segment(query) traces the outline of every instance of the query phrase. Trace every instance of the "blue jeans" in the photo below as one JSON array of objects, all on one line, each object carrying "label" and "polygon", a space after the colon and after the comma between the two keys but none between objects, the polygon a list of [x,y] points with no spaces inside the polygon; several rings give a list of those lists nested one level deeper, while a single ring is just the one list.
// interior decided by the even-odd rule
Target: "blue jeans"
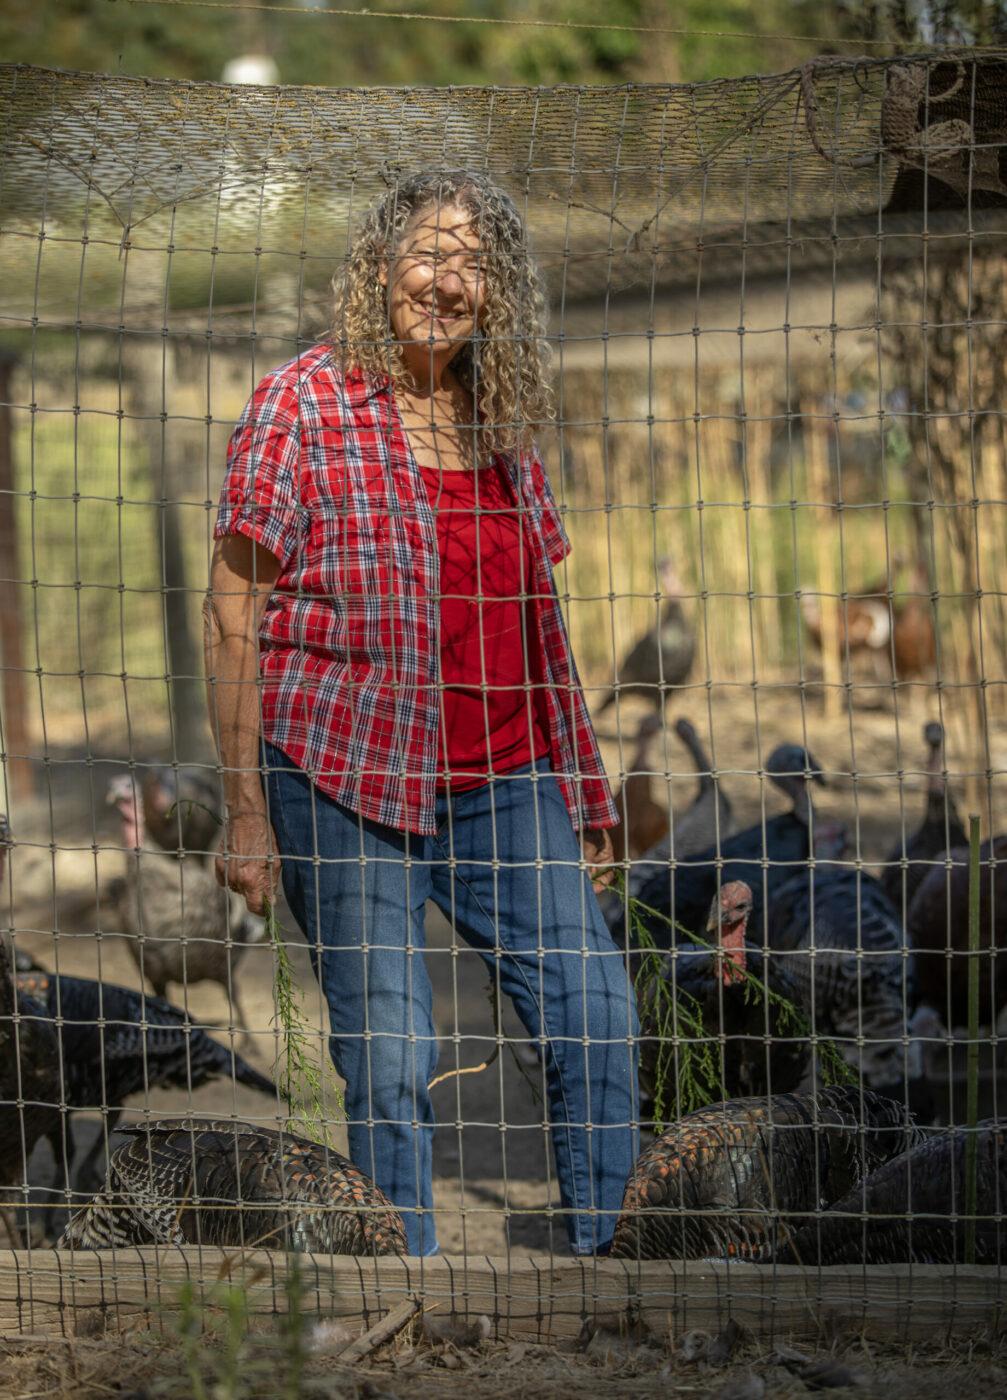
[{"label": "blue jeans", "polygon": [[431,987],[425,963],[424,905],[430,897],[485,960],[499,988],[510,996],[525,1027],[542,1048],[558,1186],[571,1248],[578,1254],[607,1249],[637,1149],[637,1016],[623,957],[611,939],[586,875],[579,867],[581,851],[556,779],[542,761],[463,794],[438,798],[436,835],[405,833],[364,819],[322,794],[280,750],[266,744],[268,811],[282,855],[284,894],[309,944],[330,1012],[332,1061],[345,1082],[350,1155],[403,1212],[411,1254],[436,1254],[431,1172],[434,1117],[427,1086],[438,1062]]}]

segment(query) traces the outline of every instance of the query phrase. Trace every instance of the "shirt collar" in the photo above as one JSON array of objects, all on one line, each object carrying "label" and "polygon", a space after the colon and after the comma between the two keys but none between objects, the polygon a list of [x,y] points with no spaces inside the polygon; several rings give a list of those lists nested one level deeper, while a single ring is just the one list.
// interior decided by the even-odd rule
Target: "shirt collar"
[{"label": "shirt collar", "polygon": [[373,375],[356,366],[352,366],[342,369],[339,362],[338,347],[332,347],[330,351],[331,360],[337,372],[341,372],[345,394],[352,407],[361,407],[374,398],[388,394],[390,390],[390,378],[386,375]]}]

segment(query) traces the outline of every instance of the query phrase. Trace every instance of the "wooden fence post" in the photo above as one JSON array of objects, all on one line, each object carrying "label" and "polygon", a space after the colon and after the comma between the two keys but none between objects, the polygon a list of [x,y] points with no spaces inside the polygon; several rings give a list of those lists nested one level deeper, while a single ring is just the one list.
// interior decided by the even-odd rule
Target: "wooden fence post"
[{"label": "wooden fence post", "polygon": [[11,380],[17,356],[0,346],[0,586],[0,655],[2,666],[2,687],[0,691],[0,744],[5,760],[8,790],[14,797],[29,797],[33,791],[26,699],[21,586],[15,507]]}]

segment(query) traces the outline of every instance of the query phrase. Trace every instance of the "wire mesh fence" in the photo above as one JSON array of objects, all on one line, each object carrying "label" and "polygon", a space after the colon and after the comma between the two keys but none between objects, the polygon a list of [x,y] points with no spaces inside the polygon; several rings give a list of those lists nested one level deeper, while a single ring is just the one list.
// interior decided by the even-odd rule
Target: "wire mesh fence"
[{"label": "wire mesh fence", "polygon": [[[1007,501],[1003,427],[1006,55],[943,52],[938,58],[815,60],[801,71],[735,82],[597,90],[256,90],[1,68],[0,618],[8,929],[3,982],[4,1214],[12,1247],[32,1248],[18,1294],[53,1292],[40,1250],[169,1244],[303,1251],[753,1261],[761,1265],[1001,1263],[1005,1186],[999,1079],[1004,1069]],[[376,201],[402,198],[415,171],[469,169],[512,199],[548,291],[556,421],[536,435],[557,507],[528,455],[470,451],[498,360],[478,361],[433,438],[387,347],[409,339],[390,312],[386,341],[388,418],[344,345],[331,352],[332,279]],[[517,375],[533,347],[514,327],[535,297],[519,264],[512,296],[519,319],[495,331],[501,266],[464,191],[438,202],[427,258],[442,286],[486,279],[481,355],[499,341]],[[257,540],[210,607],[209,714],[249,676],[262,687],[264,751],[216,754],[207,715],[201,613],[220,537]],[[218,854],[239,860],[225,805],[265,801],[284,861],[283,893],[257,914],[217,885]],[[214,606],[261,591],[262,651],[250,674],[236,669]],[[425,206],[372,268],[393,305]],[[472,782],[456,769],[465,713],[444,692],[467,690],[484,724]],[[285,394],[294,396],[296,488],[284,498]],[[451,492],[470,480],[504,484],[466,508]],[[424,291],[429,321],[468,292]],[[970,890],[968,814],[983,842]],[[445,519],[472,516],[445,554]]]}]

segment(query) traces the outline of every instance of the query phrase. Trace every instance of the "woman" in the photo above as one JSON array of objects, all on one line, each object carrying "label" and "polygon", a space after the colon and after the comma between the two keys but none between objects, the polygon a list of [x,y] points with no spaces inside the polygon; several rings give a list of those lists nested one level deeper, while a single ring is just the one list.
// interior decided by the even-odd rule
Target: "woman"
[{"label": "woman", "polygon": [[448,170],[404,178],[364,218],[338,282],[333,338],[273,372],[258,386],[232,438],[216,531],[206,637],[211,704],[225,778],[228,829],[217,874],[259,911],[278,879],[312,950],[331,1016],[333,1062],[345,1081],[350,1154],[403,1211],[412,1253],[436,1253],[431,1186],[432,1109],[427,1089],[437,1063],[431,989],[423,959],[425,900],[432,897],[483,958],[543,1051],[557,1179],[574,1252],[607,1251],[635,1150],[636,1010],[620,954],[608,935],[590,884],[602,885],[616,815],[569,649],[550,569],[570,550],[530,434],[549,411],[542,340],[544,301],[522,221],[510,199],[481,174]]}]

